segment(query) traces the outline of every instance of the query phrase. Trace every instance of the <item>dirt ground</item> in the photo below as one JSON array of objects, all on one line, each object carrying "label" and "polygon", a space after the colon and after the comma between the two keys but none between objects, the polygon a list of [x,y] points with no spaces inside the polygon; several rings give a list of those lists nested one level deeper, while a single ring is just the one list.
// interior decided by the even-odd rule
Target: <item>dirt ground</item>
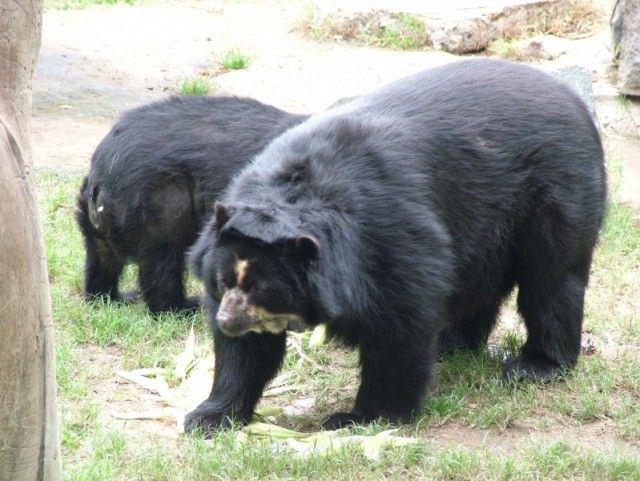
[{"label": "dirt ground", "polygon": [[[214,68],[223,53],[235,47],[253,58],[248,69],[224,73],[213,78],[213,93],[250,96],[292,111],[311,112],[323,109],[339,98],[356,95],[412,72],[454,60],[459,57],[436,51],[398,51],[308,40],[294,29],[305,5],[301,2],[251,1],[236,2],[199,1],[166,3],[160,2],[139,6],[121,5],[97,6],[80,10],[50,10],[45,12],[42,47],[35,80],[34,101],[34,155],[36,165],[85,171],[92,151],[118,115],[126,109],[171,94],[181,80]],[[567,52],[555,61],[544,63],[543,68],[579,64],[592,71],[598,112],[610,150],[623,165],[622,185],[617,195],[640,206],[640,104],[620,101],[609,79],[610,52],[608,29],[597,35],[567,43]],[[483,2],[465,0],[460,8]]]},{"label": "dirt ground", "polygon": [[[412,72],[454,60],[459,57],[436,51],[400,51],[332,43],[319,43],[305,38],[293,28],[302,13],[303,3],[274,1],[209,1],[97,6],[80,10],[48,10],[44,15],[42,47],[35,78],[33,129],[34,159],[36,166],[83,172],[87,170],[92,151],[120,113],[127,109],[172,94],[181,80],[213,69],[223,53],[234,47],[250,55],[252,60],[248,69],[223,73],[212,78],[213,94],[233,94],[253,97],[291,111],[312,112],[326,108],[339,98],[356,95]],[[598,114],[606,143],[614,161],[622,164],[620,187],[616,194],[619,199],[640,206],[640,103],[622,102],[611,83],[609,69],[611,56],[608,29],[599,34],[579,40],[569,41],[567,53],[541,67],[550,69],[578,63],[592,71]],[[510,446],[513,441],[493,433],[448,425],[434,431],[434,436],[453,442]],[[115,406],[126,410],[129,399],[141,397],[135,387],[107,375],[104,383],[94,386],[93,391],[99,402],[113,404],[113,391],[119,391]],[[121,363],[117,353],[93,353],[99,361],[114,367]],[[523,425],[521,436],[544,437],[544,433],[532,433]],[[154,424],[130,421],[128,425],[148,428]],[[591,426],[594,439],[601,435],[600,425]],[[570,426],[565,434],[573,437]],[[147,395],[144,400],[155,401]]]}]

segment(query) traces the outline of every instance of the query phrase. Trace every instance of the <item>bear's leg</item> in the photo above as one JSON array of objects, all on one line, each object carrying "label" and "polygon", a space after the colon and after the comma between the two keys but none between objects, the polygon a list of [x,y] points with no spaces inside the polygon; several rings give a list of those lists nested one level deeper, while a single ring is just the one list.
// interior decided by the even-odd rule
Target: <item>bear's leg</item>
[{"label": "bear's leg", "polygon": [[89,299],[101,296],[106,296],[113,301],[120,300],[120,296],[118,291],[119,279],[124,267],[124,261],[120,259],[106,242],[92,233],[83,233],[85,236],[85,248],[86,252],[85,265],[84,292],[84,298]]},{"label": "bear's leg", "polygon": [[93,226],[89,217],[86,191],[88,179],[84,178],[77,204],[76,219],[82,236],[86,254],[85,261],[83,295],[86,300],[96,297],[105,296],[114,301],[119,300],[118,284],[125,262],[114,251],[111,247]]},{"label": "bear's leg", "polygon": [[173,311],[185,309],[195,309],[198,305],[197,299],[185,298],[183,281],[184,267],[184,253],[170,245],[147,250],[138,260],[139,268],[139,282],[142,295],[150,311],[155,314],[166,311]]},{"label": "bear's leg", "polygon": [[224,335],[215,324],[215,305],[208,300],[208,308],[214,334],[215,366],[213,387],[208,399],[203,402],[193,411],[186,415],[184,425],[187,432],[200,428],[206,436],[218,428],[229,427],[231,422],[244,423],[249,421],[268,381],[275,376],[284,358],[286,346],[286,334],[261,334],[251,333],[235,338]]},{"label": "bear's leg", "polygon": [[503,375],[506,380],[529,379],[548,381],[560,376],[568,369],[576,364],[580,349],[584,297],[586,282],[583,269],[578,269],[579,273],[570,270],[554,277],[537,277],[521,282],[519,287],[518,308],[524,319],[527,328],[528,336],[519,356],[510,358],[505,361]]},{"label": "bear's leg", "polygon": [[590,225],[574,204],[569,202],[559,203],[555,199],[562,199],[561,193],[556,193],[552,200],[541,198],[537,200],[534,213],[516,232],[515,270],[518,287],[518,309],[524,319],[527,330],[527,339],[519,355],[505,360],[502,376],[507,380],[528,379],[547,381],[559,377],[575,365],[580,351],[584,298],[598,226]]},{"label": "bear's leg", "polygon": [[501,303],[500,299],[482,306],[473,313],[467,313],[462,317],[453,321],[441,331],[438,341],[439,354],[442,355],[458,350],[463,350],[476,351],[487,343],[488,338],[496,322]]},{"label": "bear's leg", "polygon": [[413,414],[420,410],[423,398],[430,378],[435,355],[435,339],[423,329],[404,337],[394,333],[384,338],[362,340],[360,344],[361,381],[354,408],[351,412],[337,412],[323,422],[324,429],[335,429],[353,424],[367,423],[379,418],[384,418],[394,423],[400,424],[409,422]]}]

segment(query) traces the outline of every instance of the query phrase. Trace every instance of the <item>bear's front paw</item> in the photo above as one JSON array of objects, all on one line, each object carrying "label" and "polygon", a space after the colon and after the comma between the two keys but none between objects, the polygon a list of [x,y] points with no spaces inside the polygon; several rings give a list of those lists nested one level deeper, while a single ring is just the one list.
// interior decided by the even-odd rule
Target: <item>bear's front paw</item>
[{"label": "bear's front paw", "polygon": [[325,419],[322,423],[323,430],[334,430],[370,422],[371,420],[362,414],[355,412],[337,412]]},{"label": "bear's front paw", "polygon": [[224,408],[218,403],[207,400],[200,404],[197,408],[186,415],[184,422],[184,429],[187,434],[196,431],[201,432],[206,437],[210,437],[216,430],[229,428],[232,424],[236,423],[244,424],[245,421],[233,416],[232,410],[228,408]]}]

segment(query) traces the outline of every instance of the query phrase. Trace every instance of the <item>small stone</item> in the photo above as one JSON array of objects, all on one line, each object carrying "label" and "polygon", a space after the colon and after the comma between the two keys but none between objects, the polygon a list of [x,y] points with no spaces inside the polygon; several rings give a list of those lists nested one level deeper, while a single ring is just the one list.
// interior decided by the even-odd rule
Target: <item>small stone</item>
[{"label": "small stone", "polygon": [[310,398],[302,398],[294,400],[290,405],[283,408],[283,413],[287,416],[300,416],[305,414],[309,412],[315,406],[316,398],[312,397]]},{"label": "small stone", "polygon": [[536,58],[542,58],[551,60],[556,58],[567,52],[570,40],[564,39],[550,35],[540,35],[526,40],[523,47],[525,52]]}]

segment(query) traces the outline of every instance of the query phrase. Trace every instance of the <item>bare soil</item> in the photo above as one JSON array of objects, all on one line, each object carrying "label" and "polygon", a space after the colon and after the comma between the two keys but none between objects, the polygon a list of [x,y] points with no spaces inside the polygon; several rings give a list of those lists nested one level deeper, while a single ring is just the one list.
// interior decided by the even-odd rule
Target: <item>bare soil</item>
[{"label": "bare soil", "polygon": [[490,429],[474,428],[453,423],[431,429],[427,435],[427,439],[454,446],[463,446],[469,448],[484,448],[507,455],[524,442],[530,441],[548,444],[561,440],[593,451],[608,452],[620,449],[630,454],[634,453],[640,456],[640,444],[623,441],[613,435],[611,428],[605,421],[598,421],[586,425],[576,426],[557,425],[544,430],[539,429],[525,422],[514,423],[507,429],[501,431]]},{"label": "bare soil", "polygon": [[[339,98],[353,96],[412,72],[454,60],[457,56],[435,51],[400,51],[312,41],[303,37],[295,28],[303,14],[304,4],[300,2],[250,1],[244,2],[201,1],[197,2],[156,2],[141,6],[119,5],[97,6],[80,10],[48,10],[44,18],[42,48],[35,78],[34,101],[34,155],[36,165],[85,171],[92,151],[120,113],[128,108],[172,94],[181,80],[200,73],[216,73],[220,57],[228,50],[234,48],[250,55],[253,61],[248,69],[223,73],[213,78],[214,94],[233,94],[253,97],[292,111],[313,112],[326,108]],[[608,30],[586,39],[567,41],[567,52],[555,61],[544,64],[543,68],[574,64],[583,65],[592,71],[598,111],[606,138],[619,154],[624,170],[619,195],[625,200],[640,206],[640,104],[620,102],[611,83],[609,37]],[[472,8],[483,12],[485,2],[474,0],[457,0],[449,11],[452,18]]]}]

